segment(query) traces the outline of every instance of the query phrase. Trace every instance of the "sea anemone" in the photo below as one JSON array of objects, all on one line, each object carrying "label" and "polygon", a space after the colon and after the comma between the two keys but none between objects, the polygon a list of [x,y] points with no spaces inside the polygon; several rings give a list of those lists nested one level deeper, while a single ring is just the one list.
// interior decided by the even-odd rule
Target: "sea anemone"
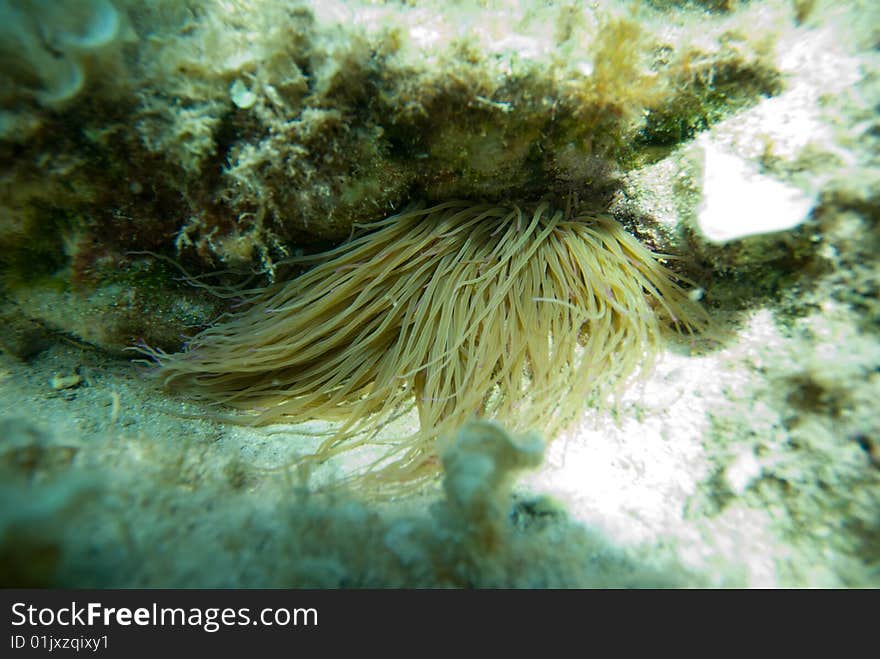
[{"label": "sea anemone", "polygon": [[705,312],[689,299],[680,279],[662,264],[664,256],[652,253],[611,218],[577,216],[542,203],[528,212],[518,207],[452,201],[429,208],[413,208],[366,226],[352,240],[323,253],[294,259],[292,264],[308,268],[293,279],[248,292],[245,307],[194,336],[183,353],[152,352],[163,382],[224,407],[243,411],[229,416],[233,421],[261,425],[322,419],[335,422],[314,457],[320,459],[378,440],[389,422],[416,408],[419,428],[408,434],[381,440],[388,451],[366,471],[375,483],[410,484],[439,473],[439,438],[450,437],[471,417],[497,419],[516,432],[534,428],[550,438],[591,403],[602,405],[631,374],[650,365],[666,327],[691,332],[705,323]]}]

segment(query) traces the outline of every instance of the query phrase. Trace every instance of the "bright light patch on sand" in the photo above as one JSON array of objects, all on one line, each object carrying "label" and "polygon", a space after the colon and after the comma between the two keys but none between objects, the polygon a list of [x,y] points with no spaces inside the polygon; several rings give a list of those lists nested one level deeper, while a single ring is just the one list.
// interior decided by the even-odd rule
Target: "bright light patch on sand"
[{"label": "bright light patch on sand", "polygon": [[699,228],[706,239],[715,242],[724,242],[756,235],[793,229],[805,220],[813,204],[813,199],[795,187],[761,174],[745,161],[736,156],[726,152],[704,139],[703,146],[705,157],[703,189],[703,198],[698,217]]}]

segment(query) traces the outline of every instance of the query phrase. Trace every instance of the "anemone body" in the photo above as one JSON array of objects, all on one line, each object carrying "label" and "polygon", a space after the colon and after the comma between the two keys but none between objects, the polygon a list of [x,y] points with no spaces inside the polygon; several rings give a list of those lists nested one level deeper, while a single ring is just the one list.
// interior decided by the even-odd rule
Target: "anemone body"
[{"label": "anemone body", "polygon": [[632,372],[649,365],[666,326],[691,331],[703,321],[702,313],[657,257],[611,219],[599,217],[574,217],[543,204],[527,213],[515,207],[449,202],[428,209],[412,209],[365,227],[362,235],[326,253],[297,259],[308,270],[291,281],[252,291],[246,307],[197,335],[182,354],[155,353],[163,381],[213,403],[243,411],[235,420],[258,425],[322,419],[336,422],[317,454],[321,458],[374,440],[392,418],[417,408],[419,430],[390,442],[380,473],[385,482],[408,482],[437,470],[438,438],[450,436],[471,417],[496,418],[515,431],[536,429],[549,438],[589,404],[612,393]]}]

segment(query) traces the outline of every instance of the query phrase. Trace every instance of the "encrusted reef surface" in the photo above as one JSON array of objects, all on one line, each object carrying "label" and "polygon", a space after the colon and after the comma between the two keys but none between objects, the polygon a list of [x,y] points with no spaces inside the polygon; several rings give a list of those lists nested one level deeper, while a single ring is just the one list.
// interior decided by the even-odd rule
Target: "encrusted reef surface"
[{"label": "encrusted reef surface", "polygon": [[[0,482],[0,581],[13,585],[614,586],[640,585],[859,586],[880,584],[880,289],[880,10],[872,0],[663,0],[424,2],[293,0],[0,0]],[[245,288],[283,282],[310,262],[295,259],[337,246],[361,229],[408,207],[458,201],[531,209],[543,202],[581,217],[605,215],[658,254],[712,321],[698,336],[670,336],[653,368],[625,383],[611,406],[588,400],[559,436],[523,439],[500,423],[477,422],[446,438],[432,465],[441,476],[423,492],[392,501],[365,501],[356,487],[326,487],[351,471],[348,454],[316,466],[298,459],[314,449],[315,429],[258,429],[223,423],[223,412],[163,392],[128,361],[135,344],[173,353],[221,314],[242,307]],[[185,547],[216,545],[216,561],[200,562]],[[370,558],[355,557],[350,546],[371,547]],[[515,487],[510,471],[532,469]],[[179,557],[166,564],[156,546]],[[257,557],[256,543],[275,552]]]},{"label": "encrusted reef surface", "polygon": [[[574,193],[602,208],[623,173],[687,140],[714,121],[783,89],[775,56],[778,30],[792,19],[786,7],[760,8],[750,17],[703,16],[688,23],[670,11],[611,4],[584,8],[581,3],[384,3],[245,0],[230,2],[60,2],[47,14],[39,0],[11,0],[3,4],[4,17],[31,58],[12,53],[0,62],[5,91],[0,135],[6,167],[2,201],[9,210],[3,245],[12,253],[26,249],[57,256],[63,238],[77,277],[88,277],[101,257],[146,248],[200,257],[203,264],[269,265],[297,244],[348,237],[354,223],[378,219],[413,200],[442,201],[454,198],[519,201]],[[47,48],[69,41],[62,58],[75,81],[58,81],[58,58]],[[766,32],[748,29],[755,19],[774,23]],[[35,232],[44,242],[32,246]]]}]

